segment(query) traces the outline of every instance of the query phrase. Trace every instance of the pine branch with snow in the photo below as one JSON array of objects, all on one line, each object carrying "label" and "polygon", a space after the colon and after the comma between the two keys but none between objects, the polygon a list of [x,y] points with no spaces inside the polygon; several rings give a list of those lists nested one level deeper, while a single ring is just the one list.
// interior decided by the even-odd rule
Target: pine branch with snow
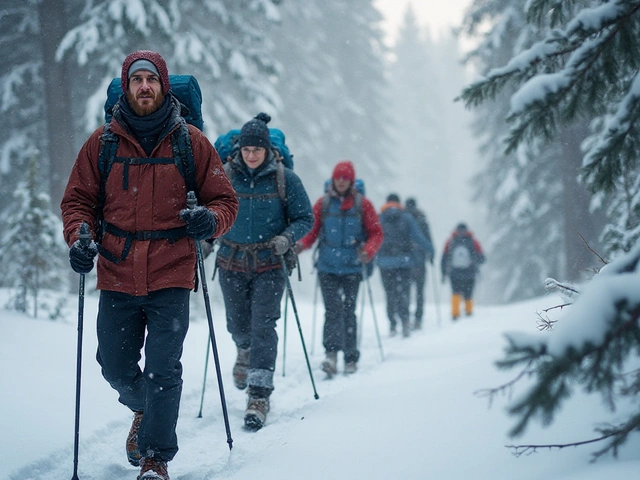
[{"label": "pine branch with snow", "polygon": [[[627,370],[637,362],[640,351],[640,247],[636,246],[632,251],[603,268],[582,290],[581,294],[554,329],[537,335],[511,333],[506,335],[508,343],[504,357],[496,363],[499,368],[509,369],[526,364],[534,384],[520,397],[510,405],[508,412],[518,419],[509,433],[513,436],[522,435],[531,421],[538,420],[544,425],[551,424],[565,402],[577,387],[589,393],[599,393],[611,410],[628,398],[635,400],[640,389],[640,377],[635,369],[630,375]],[[615,455],[630,433],[640,429],[640,409],[636,409],[619,426],[606,425],[595,430],[602,435],[596,441],[606,441],[606,446],[593,454],[595,459],[608,452]],[[516,448],[551,447],[559,445],[516,446]],[[567,286],[560,283],[559,287],[565,291]]]}]

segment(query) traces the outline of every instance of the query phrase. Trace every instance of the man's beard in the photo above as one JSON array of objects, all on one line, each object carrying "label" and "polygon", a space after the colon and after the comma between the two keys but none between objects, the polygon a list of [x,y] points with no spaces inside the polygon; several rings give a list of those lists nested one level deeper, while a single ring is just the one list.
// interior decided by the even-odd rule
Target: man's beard
[{"label": "man's beard", "polygon": [[149,99],[152,101],[144,106],[140,106],[137,102],[137,100],[132,92],[127,92],[126,96],[129,104],[134,112],[139,116],[146,116],[155,112],[162,105],[164,98],[164,94],[160,92],[155,99]]}]

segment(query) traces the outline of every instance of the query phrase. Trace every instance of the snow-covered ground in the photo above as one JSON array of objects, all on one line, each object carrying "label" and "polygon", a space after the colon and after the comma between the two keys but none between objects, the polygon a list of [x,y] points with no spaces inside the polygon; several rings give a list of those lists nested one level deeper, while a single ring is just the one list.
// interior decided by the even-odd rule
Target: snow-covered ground
[{"label": "snow-covered ground", "polygon": [[[480,389],[497,386],[513,378],[517,372],[498,371],[492,363],[502,355],[504,331],[536,332],[536,312],[562,301],[551,296],[509,306],[478,306],[475,316],[453,323],[449,320],[447,292],[442,292],[440,323],[435,305],[427,305],[425,328],[407,339],[389,337],[383,301],[374,304],[385,358],[381,360],[371,308],[365,308],[363,320],[362,353],[358,374],[326,380],[318,367],[323,357],[321,343],[322,306],[317,307],[316,336],[312,334],[314,302],[298,299],[298,307],[319,399],[315,400],[293,312],[289,309],[287,321],[286,363],[283,367],[283,319],[279,322],[280,346],[272,405],[266,426],[256,434],[242,430],[245,394],[234,388],[230,373],[236,352],[224,325],[223,307],[214,293],[213,311],[234,449],[228,449],[214,366],[210,361],[202,418],[197,418],[200,407],[208,329],[200,294],[193,296],[193,318],[184,351],[184,389],[178,430],[180,450],[168,467],[172,480],[270,479],[343,480],[363,479],[516,480],[589,480],[617,478],[637,478],[640,473],[640,435],[633,435],[617,460],[607,457],[591,465],[590,454],[598,445],[549,451],[516,458],[505,445],[521,443],[564,443],[593,438],[595,422],[623,417],[625,412],[608,413],[598,397],[575,393],[552,426],[544,429],[535,423],[522,438],[512,439],[506,435],[514,420],[504,412],[510,397],[500,396],[491,404],[473,393]],[[23,480],[69,480],[73,472],[73,443],[75,406],[76,320],[73,315],[78,299],[70,296],[70,318],[66,321],[34,320],[4,309],[0,315],[0,479]],[[132,416],[102,378],[95,359],[95,321],[97,294],[87,295],[85,311],[79,459],[80,480],[135,480],[138,471],[127,463],[123,447]],[[4,304],[7,292],[0,291],[0,305]],[[523,391],[523,384],[512,391],[514,397]]]}]

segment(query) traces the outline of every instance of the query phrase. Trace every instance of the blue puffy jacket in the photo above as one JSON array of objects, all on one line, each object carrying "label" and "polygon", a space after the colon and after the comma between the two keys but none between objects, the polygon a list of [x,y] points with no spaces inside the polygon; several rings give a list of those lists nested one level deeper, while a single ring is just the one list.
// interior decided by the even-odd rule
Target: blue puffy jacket
[{"label": "blue puffy jacket", "polygon": [[284,177],[286,188],[286,202],[282,200],[278,192],[276,161],[271,151],[262,165],[252,172],[246,166],[239,155],[230,160],[227,170],[239,201],[238,215],[232,228],[222,238],[217,257],[218,265],[222,268],[239,271],[262,271],[274,268],[280,268],[280,260],[272,253],[269,243],[276,235],[283,235],[288,237],[292,246],[312,228],[314,220],[312,209],[308,196],[298,176],[290,169],[284,167]]},{"label": "blue puffy jacket", "polygon": [[401,205],[394,202],[390,202],[383,206],[380,220],[384,234],[384,240],[378,253],[376,262],[378,267],[382,269],[389,268],[410,268],[417,266],[413,249],[417,246],[425,251],[427,258],[433,256],[434,250],[430,241],[425,237],[412,215],[404,210]]}]

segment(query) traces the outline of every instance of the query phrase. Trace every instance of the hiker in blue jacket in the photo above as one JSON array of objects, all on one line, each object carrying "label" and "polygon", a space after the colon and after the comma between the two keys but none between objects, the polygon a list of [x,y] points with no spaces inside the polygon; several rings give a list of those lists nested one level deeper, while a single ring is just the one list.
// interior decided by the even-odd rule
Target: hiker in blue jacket
[{"label": "hiker in blue jacket", "polygon": [[239,137],[239,152],[225,164],[225,168],[239,201],[238,215],[232,229],[222,237],[217,256],[220,283],[226,309],[227,327],[239,351],[233,370],[234,385],[241,390],[247,388],[248,401],[244,419],[247,428],[257,430],[263,426],[270,407],[269,398],[274,388],[273,375],[275,368],[278,341],[276,323],[281,314],[280,307],[286,279],[281,260],[286,261],[289,272],[295,263],[295,254],[291,247],[310,230],[315,220],[308,196],[298,176],[277,159],[271,147],[270,134],[267,125],[271,117],[262,113],[242,126]]},{"label": "hiker in blue jacket", "polygon": [[407,338],[410,334],[409,311],[411,271],[415,264],[415,257],[412,252],[415,247],[422,248],[427,257],[432,257],[435,252],[431,243],[424,235],[412,215],[404,210],[397,194],[389,194],[386,203],[382,208],[380,219],[385,237],[377,257],[377,265],[380,269],[383,284],[387,300],[387,312],[390,325],[390,335],[394,336],[397,332],[398,319],[401,323],[403,336]]}]

